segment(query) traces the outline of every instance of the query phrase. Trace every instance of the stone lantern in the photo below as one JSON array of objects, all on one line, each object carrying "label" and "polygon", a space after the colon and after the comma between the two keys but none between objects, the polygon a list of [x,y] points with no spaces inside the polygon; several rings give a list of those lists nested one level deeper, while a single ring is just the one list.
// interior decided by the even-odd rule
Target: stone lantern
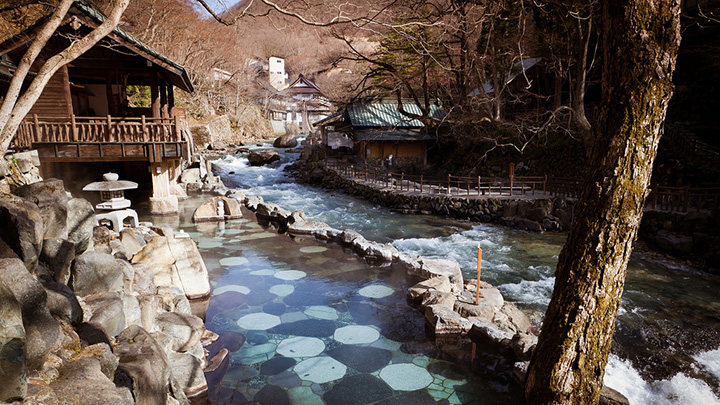
[{"label": "stone lantern", "polygon": [[96,220],[95,225],[97,226],[104,222],[110,222],[114,231],[118,232],[123,228],[125,219],[130,218],[132,227],[136,227],[138,223],[138,219],[136,211],[129,208],[132,202],[124,197],[124,190],[136,189],[139,185],[134,182],[122,180],[118,180],[119,176],[115,173],[107,173],[103,175],[103,181],[95,182],[89,184],[83,188],[83,191],[96,191],[100,192],[102,202],[96,205],[96,209],[109,212],[96,213]]}]

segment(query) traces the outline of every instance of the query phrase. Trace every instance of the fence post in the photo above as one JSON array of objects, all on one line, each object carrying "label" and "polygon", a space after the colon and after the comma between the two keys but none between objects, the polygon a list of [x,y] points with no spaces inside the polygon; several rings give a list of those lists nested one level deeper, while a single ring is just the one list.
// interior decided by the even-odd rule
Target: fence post
[{"label": "fence post", "polygon": [[543,188],[543,196],[547,195],[546,194],[547,175],[547,174],[544,175]]},{"label": "fence post", "polygon": [[658,198],[658,190],[655,188],[651,188],[651,191],[653,194],[652,208],[656,210]]},{"label": "fence post", "polygon": [[404,176],[404,172],[401,172],[400,185],[400,191],[403,191]]},{"label": "fence post", "polygon": [[690,197],[690,191],[688,186],[686,186],[685,189],[683,200],[682,212],[684,213],[687,212],[688,205]]},{"label": "fence post", "polygon": [[[478,196],[482,195],[481,194],[481,177],[479,176],[478,175],[477,180]],[[483,196],[484,195],[484,191],[482,191]]]},{"label": "fence post", "polygon": [[451,193],[451,176],[452,175],[448,174],[447,187],[447,193],[445,194],[450,195]]},{"label": "fence post", "polygon": [[33,119],[35,134],[35,140],[39,141],[37,142],[43,141],[41,140],[40,131],[39,120],[37,114],[33,114]]},{"label": "fence post", "polygon": [[[514,179],[514,169],[515,167],[514,163],[511,162],[509,165],[510,188],[510,194],[508,195],[512,196],[513,195]],[[524,194],[524,190],[523,188],[523,193],[521,194]]]},{"label": "fence post", "polygon": [[421,175],[420,178],[420,194],[423,194],[423,175]]}]

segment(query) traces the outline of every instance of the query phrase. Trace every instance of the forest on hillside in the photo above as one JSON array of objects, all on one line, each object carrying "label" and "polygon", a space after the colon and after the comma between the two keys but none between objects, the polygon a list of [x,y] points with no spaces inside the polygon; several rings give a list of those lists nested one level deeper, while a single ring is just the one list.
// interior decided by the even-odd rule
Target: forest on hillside
[{"label": "forest on hillside", "polygon": [[[219,112],[228,114],[239,125],[248,120],[265,90],[262,65],[272,56],[284,58],[291,82],[300,74],[316,82],[330,100],[340,104],[356,97],[391,97],[417,104],[421,113],[415,116],[437,132],[442,167],[454,172],[490,165],[494,159],[535,159],[537,170],[552,172],[558,157],[564,165],[579,169],[592,148],[599,109],[603,63],[601,52],[601,25],[597,20],[599,2],[579,2],[567,0],[541,0],[528,3],[516,0],[494,2],[449,0],[431,2],[425,1],[337,2],[330,0],[269,2],[253,1],[204,3],[193,0],[132,1],[122,17],[121,26],[137,38],[186,67],[196,90],[193,94],[184,94],[181,101],[197,119]],[[670,108],[670,120],[690,123],[705,141],[715,142],[711,127],[717,127],[717,114],[708,113],[719,105],[707,83],[717,82],[717,41],[720,18],[718,2],[711,1],[685,5],[682,22],[685,39],[679,56],[676,101]],[[47,4],[23,0],[14,0],[2,8],[0,37],[7,37],[49,11]],[[442,103],[447,116],[440,123],[429,117],[432,103]],[[230,74],[218,82],[213,70],[218,69]],[[101,7],[110,7],[109,0],[96,0]]]}]

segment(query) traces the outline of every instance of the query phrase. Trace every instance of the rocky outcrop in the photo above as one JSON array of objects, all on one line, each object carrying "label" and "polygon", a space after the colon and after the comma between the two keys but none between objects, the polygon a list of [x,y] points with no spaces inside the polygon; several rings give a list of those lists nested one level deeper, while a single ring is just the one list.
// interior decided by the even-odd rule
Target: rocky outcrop
[{"label": "rocky outcrop", "polygon": [[193,222],[216,222],[240,218],[242,217],[241,206],[237,199],[221,196],[217,196],[208,200],[196,209],[193,214]]},{"label": "rocky outcrop", "polygon": [[288,135],[284,135],[277,138],[275,140],[272,145],[277,148],[293,148],[297,146],[298,142],[295,135],[289,134]]},{"label": "rocky outcrop", "polygon": [[27,390],[27,367],[25,357],[26,338],[22,315],[22,307],[12,292],[3,281],[0,281],[0,319],[3,319],[0,323],[0,382],[0,402],[10,402],[24,398]]},{"label": "rocky outcrop", "polygon": [[123,267],[114,256],[109,254],[95,251],[88,251],[77,257],[73,264],[71,280],[69,285],[78,296],[85,296],[96,293],[102,293],[112,291],[119,291],[123,286]]},{"label": "rocky outcrop", "polygon": [[34,272],[37,266],[42,247],[43,234],[44,228],[43,221],[37,206],[33,203],[16,196],[7,194],[0,194],[0,224],[2,224],[3,231],[0,237],[23,262],[29,271]]},{"label": "rocky outcrop", "polygon": [[254,150],[249,152],[248,156],[248,160],[251,166],[260,166],[264,165],[280,160],[280,156],[278,152],[273,150],[265,149],[260,150]]},{"label": "rocky outcrop", "polygon": [[95,218],[94,208],[87,200],[78,198],[73,198],[68,201],[68,215],[66,221],[68,232],[68,240],[75,244],[75,251],[76,255],[80,255],[88,249],[92,241],[92,237]]}]

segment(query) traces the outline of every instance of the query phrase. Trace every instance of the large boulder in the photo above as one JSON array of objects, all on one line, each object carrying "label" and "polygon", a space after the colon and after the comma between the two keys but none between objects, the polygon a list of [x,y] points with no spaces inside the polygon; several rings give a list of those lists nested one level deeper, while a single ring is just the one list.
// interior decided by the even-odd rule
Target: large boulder
[{"label": "large boulder", "polygon": [[310,235],[314,234],[320,230],[330,228],[328,224],[322,222],[316,221],[304,221],[300,222],[296,222],[288,225],[287,232],[292,235]]},{"label": "large boulder", "polygon": [[273,146],[277,148],[293,148],[297,146],[298,142],[295,136],[296,135],[288,134],[279,137],[273,142]]},{"label": "large boulder", "polygon": [[21,306],[11,291],[1,280],[0,283],[0,328],[0,382],[0,402],[10,402],[24,398],[27,390],[25,352],[26,337],[23,323]]},{"label": "large boulder", "polygon": [[111,291],[119,291],[123,286],[123,279],[124,271],[122,264],[110,254],[93,251],[88,251],[76,258],[73,265],[70,286],[77,296],[86,296],[95,293],[99,293]]},{"label": "large boulder", "polygon": [[193,214],[193,222],[224,221],[230,219],[242,218],[241,205],[237,199],[221,196],[217,196],[208,200],[196,209]]},{"label": "large boulder", "polygon": [[98,344],[85,348],[77,358],[63,365],[59,377],[50,384],[59,402],[67,404],[119,405],[127,405],[135,403],[131,393],[127,388],[116,386],[113,381],[115,370],[118,364],[117,359],[106,344]]},{"label": "large boulder", "polygon": [[61,335],[60,325],[52,316],[47,305],[47,293],[39,281],[32,276],[18,258],[7,259],[3,257],[0,261],[0,280],[9,288],[16,300],[20,303],[22,314],[23,325],[25,329],[26,341],[25,353],[28,369],[33,370],[39,368],[45,360],[49,352],[54,349]]},{"label": "large boulder", "polygon": [[65,284],[54,281],[48,276],[39,276],[39,280],[46,291],[47,295],[47,305],[50,312],[55,317],[72,325],[79,325],[83,320],[83,312],[78,300],[73,291]]},{"label": "large boulder", "polygon": [[421,258],[418,260],[419,268],[414,265],[406,266],[406,275],[413,277],[418,277],[423,280],[442,276],[447,277],[455,289],[461,290],[463,286],[463,276],[459,264],[453,260],[443,259],[435,259]]},{"label": "large boulder", "polygon": [[68,205],[68,195],[64,188],[63,181],[58,179],[48,179],[38,182],[22,186],[17,190],[17,195],[37,205],[43,220],[43,232],[44,238],[56,238],[67,239],[68,235],[67,221]]},{"label": "large boulder", "polygon": [[465,334],[471,329],[472,324],[468,319],[464,318],[443,304],[428,305],[425,310],[425,316],[426,324],[429,329],[435,336],[453,334]]},{"label": "large boulder", "polygon": [[34,272],[37,265],[42,246],[44,228],[43,227],[43,220],[37,206],[31,202],[16,196],[8,194],[0,194],[0,229],[2,229],[0,237],[23,262],[29,271]]},{"label": "large boulder", "polygon": [[211,288],[207,269],[194,241],[191,239],[181,239],[169,238],[168,241],[171,251],[175,259],[175,267],[186,296],[190,299],[195,299],[210,296]]},{"label": "large boulder", "polygon": [[276,204],[262,202],[264,203],[259,204],[256,211],[256,215],[259,217],[270,220],[277,221],[284,224],[289,223],[288,219],[292,214],[291,212],[284,209]]},{"label": "large boulder", "polygon": [[280,156],[278,152],[273,150],[265,149],[260,150],[250,151],[248,155],[248,160],[251,166],[260,166],[274,162],[280,160]]},{"label": "large boulder", "polygon": [[416,284],[408,289],[407,296],[407,301],[410,306],[417,307],[423,299],[424,294],[428,291],[436,291],[450,293],[451,291],[451,284],[448,277],[435,277]]},{"label": "large boulder", "polygon": [[186,353],[171,352],[168,356],[169,363],[172,369],[172,373],[187,397],[191,399],[199,397],[205,393],[207,393],[208,387],[203,368],[203,361],[193,355]]},{"label": "large boulder", "polygon": [[181,389],[175,390],[171,389],[171,369],[164,350],[146,330],[136,325],[132,325],[117,336],[114,351],[120,361],[118,368],[128,378],[136,403],[146,405],[166,405],[170,396],[182,403],[187,403],[187,399]]},{"label": "large boulder", "polygon": [[49,238],[44,240],[39,260],[46,266],[54,280],[67,285],[69,281],[71,270],[71,265],[75,257],[76,248],[74,243],[64,239],[54,238]]},{"label": "large boulder", "polygon": [[203,321],[195,315],[185,314],[170,312],[160,314],[156,317],[155,322],[156,329],[166,334],[171,338],[173,351],[185,352],[191,349],[198,344],[205,330]]},{"label": "large boulder", "polygon": [[95,213],[92,205],[87,200],[79,198],[71,198],[67,204],[67,220],[68,240],[74,243],[76,255],[80,255],[88,249],[92,240],[93,230],[95,219]]},{"label": "large boulder", "polygon": [[109,336],[115,336],[125,329],[125,322],[124,303],[119,293],[115,292],[104,292],[106,293],[93,294],[85,299],[86,306],[89,310],[89,323],[97,327],[103,331]]},{"label": "large boulder", "polygon": [[156,286],[176,286],[182,289],[182,285],[173,266],[175,259],[169,245],[167,236],[156,236],[149,241],[145,247],[132,258],[132,264],[140,263],[145,265],[153,273],[153,281]]}]

